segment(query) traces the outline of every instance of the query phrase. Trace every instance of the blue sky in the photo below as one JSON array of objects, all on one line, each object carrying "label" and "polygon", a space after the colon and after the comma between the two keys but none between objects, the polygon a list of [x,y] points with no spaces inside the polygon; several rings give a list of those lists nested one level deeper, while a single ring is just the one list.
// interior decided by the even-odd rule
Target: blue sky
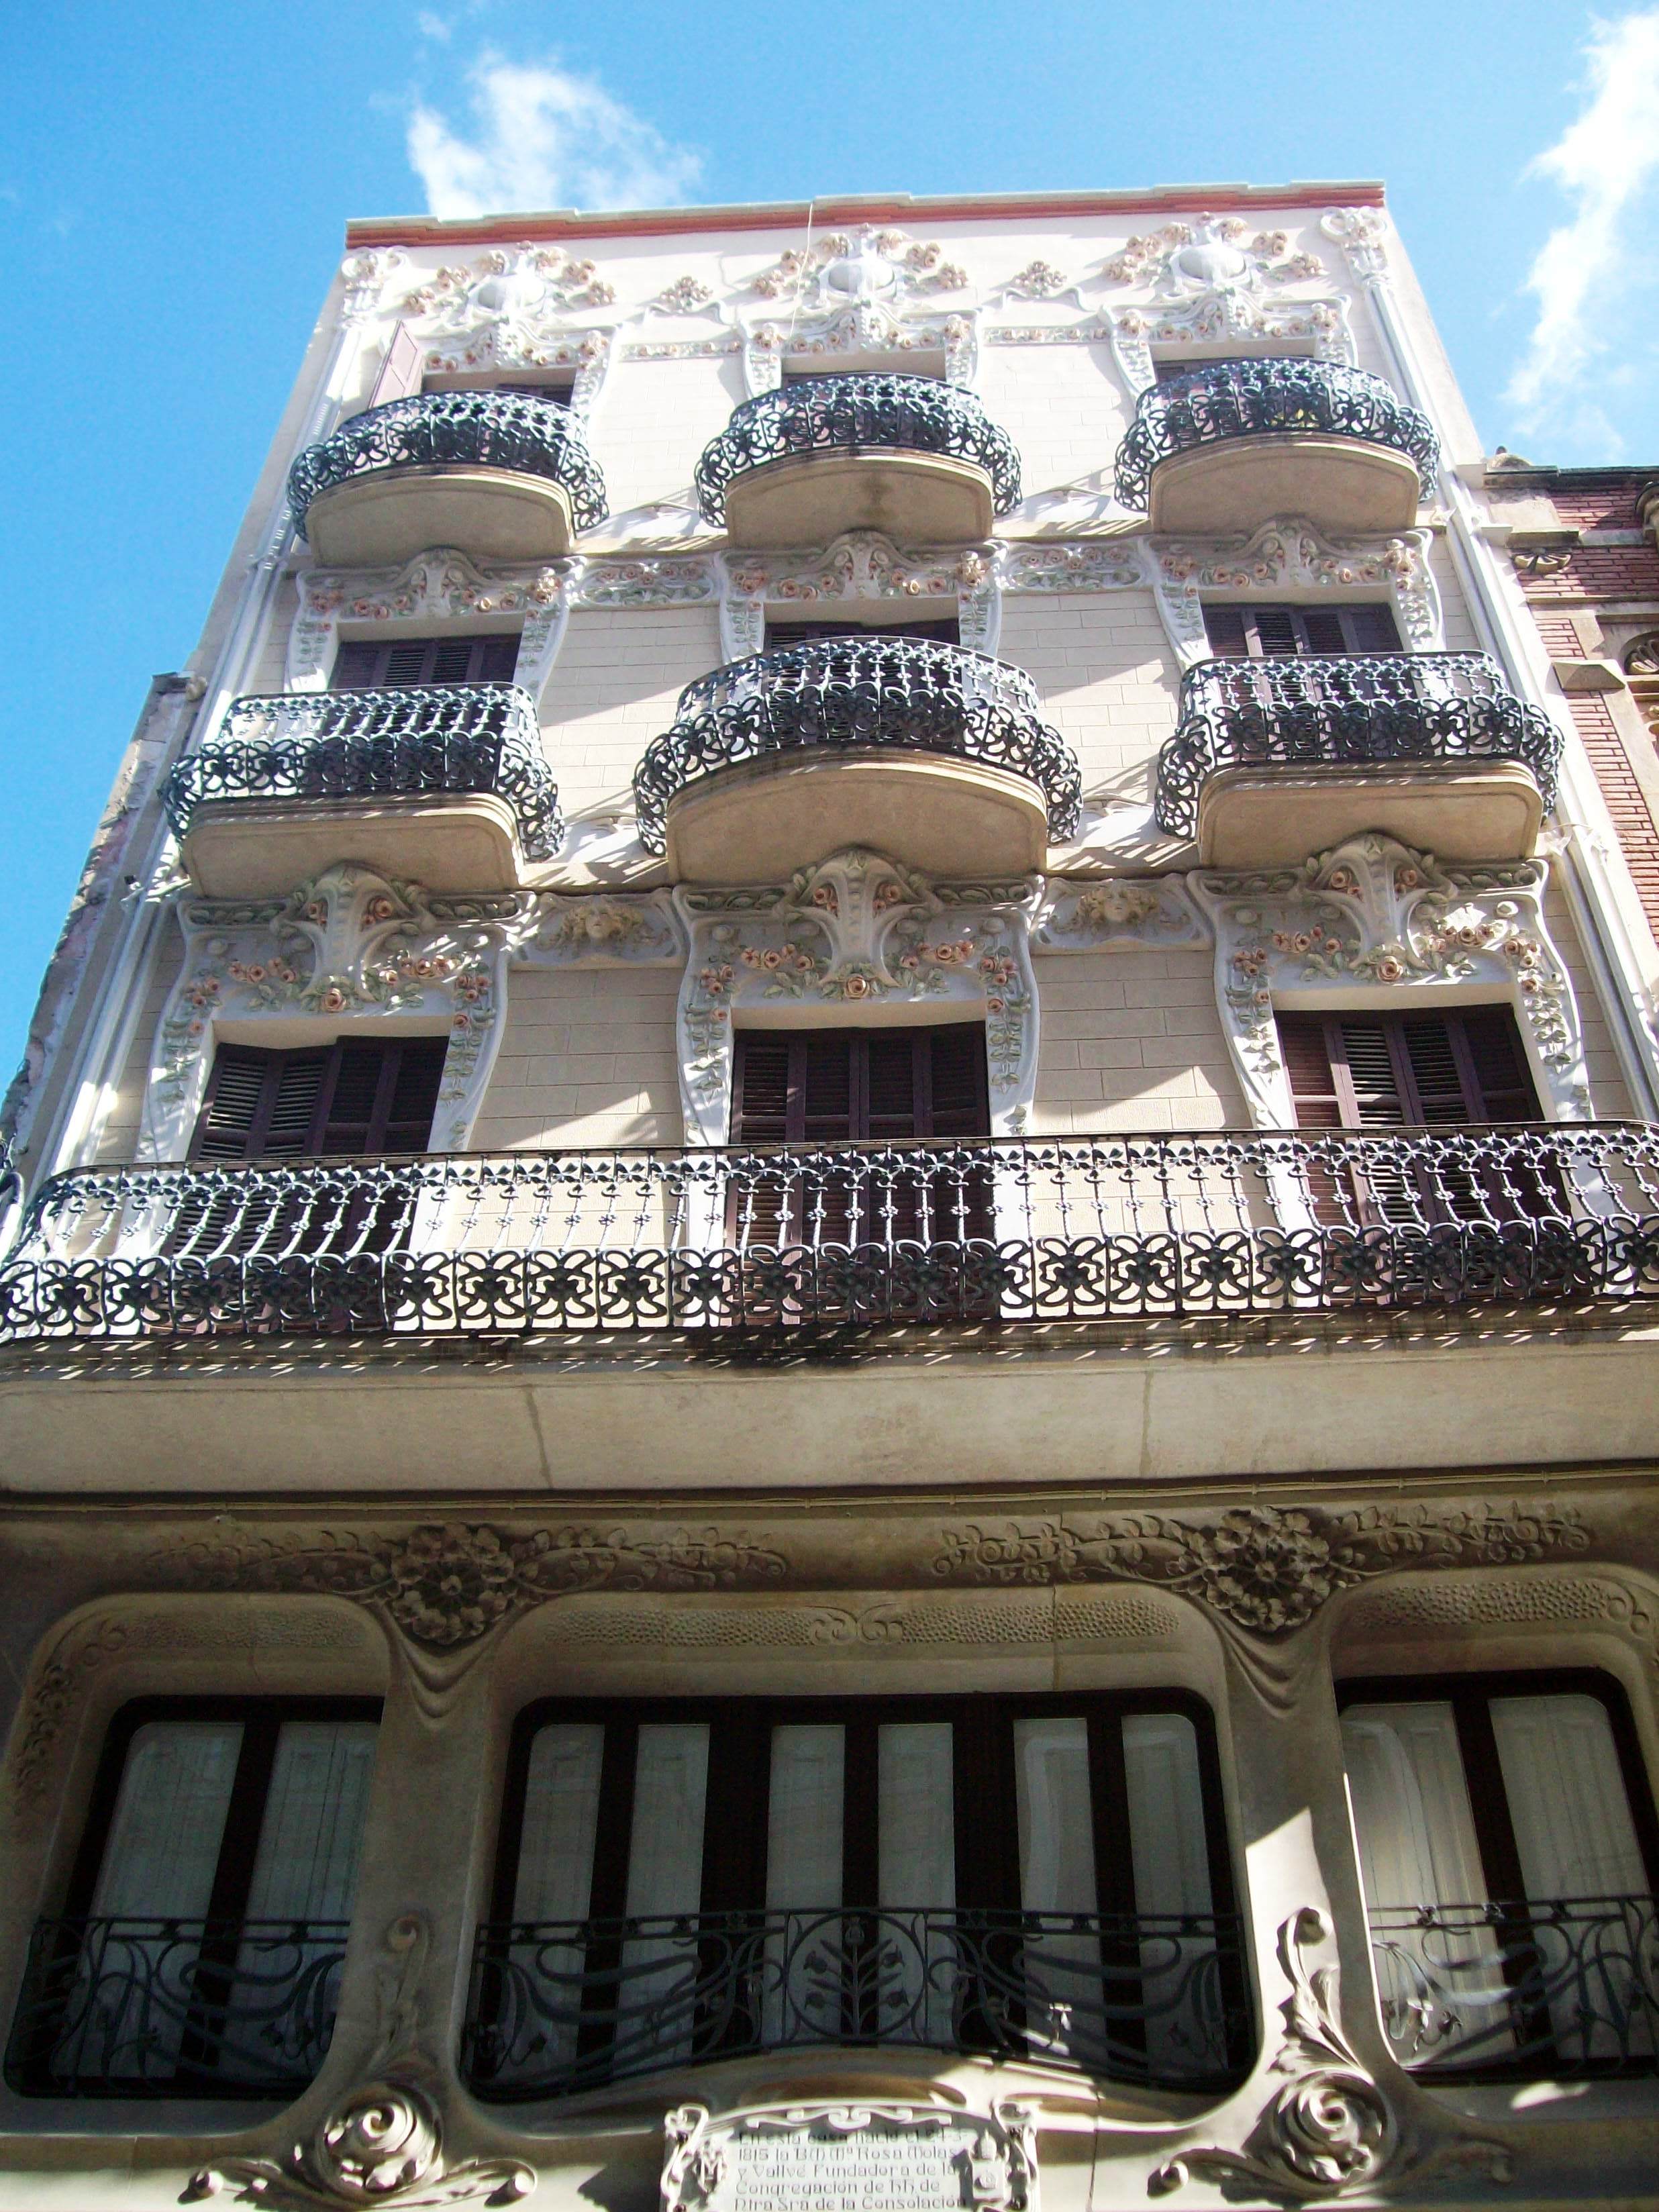
[{"label": "blue sky", "polygon": [[427,209],[775,199],[841,191],[985,191],[1382,177],[1485,439],[1552,461],[1659,460],[1653,221],[1659,194],[1659,5],[1592,13],[1572,0],[1401,0],[1366,12],[1284,0],[1265,12],[1214,0],[787,0],[781,7],[622,0],[579,9],[528,0],[158,0],[27,9],[14,0],[0,51],[8,96],[0,136],[0,246],[9,331],[0,491],[9,551],[8,679],[0,695],[0,760],[10,830],[0,976],[0,1064],[15,1062],[40,975],[149,678],[187,656],[335,264],[346,218]]}]

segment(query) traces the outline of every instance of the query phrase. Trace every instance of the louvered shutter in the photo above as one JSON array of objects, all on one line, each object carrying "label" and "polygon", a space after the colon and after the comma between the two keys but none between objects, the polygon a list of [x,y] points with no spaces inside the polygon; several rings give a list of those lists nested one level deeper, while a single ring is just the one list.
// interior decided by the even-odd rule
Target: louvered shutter
[{"label": "louvered shutter", "polygon": [[351,641],[340,646],[331,683],[332,690],[414,687],[434,684],[510,684],[515,676],[520,641],[517,635],[494,634],[480,637],[415,640],[385,646],[377,641]]},{"label": "louvered shutter", "polygon": [[1342,656],[1351,649],[1345,629],[1343,611],[1334,607],[1304,608],[1297,611],[1295,628],[1300,632],[1299,643],[1302,652],[1313,656]]},{"label": "louvered shutter", "polygon": [[1326,1037],[1326,1018],[1316,1014],[1284,1013],[1277,1017],[1280,1047],[1292,1095],[1297,1126],[1306,1127],[1334,1127],[1343,1126],[1344,1115]]},{"label": "louvered shutter", "polygon": [[379,680],[377,673],[383,661],[385,649],[374,641],[346,641],[339,647],[330,688],[338,690],[373,688]]},{"label": "louvered shutter", "polygon": [[1218,658],[1337,657],[1399,651],[1400,641],[1390,607],[1382,604],[1323,605],[1305,607],[1276,604],[1226,605],[1206,603],[1202,609],[1211,653]]},{"label": "louvered shutter", "polygon": [[960,645],[960,624],[956,617],[871,625],[850,621],[834,620],[767,623],[765,628],[765,648],[769,651],[817,641],[846,637],[881,639],[896,637]]},{"label": "louvered shutter", "polygon": [[1255,650],[1263,658],[1296,657],[1302,649],[1302,641],[1295,611],[1288,607],[1261,605],[1250,611],[1249,618],[1255,631]]},{"label": "louvered shutter", "polygon": [[1506,1006],[1467,1010],[1459,1018],[1468,1059],[1468,1072],[1480,1095],[1479,1118],[1492,1123],[1541,1119],[1540,1106],[1513,1015]]},{"label": "louvered shutter", "polygon": [[318,1104],[331,1063],[330,1050],[273,1052],[231,1045],[220,1046],[191,1151],[191,1158],[217,1162],[304,1154],[311,1150]]},{"label": "louvered shutter", "polygon": [[423,350],[403,323],[395,329],[368,404],[372,407],[419,392],[422,384]]},{"label": "louvered shutter", "polygon": [[1250,656],[1250,637],[1244,609],[1237,606],[1205,605],[1202,611],[1211,655],[1219,658],[1246,658]]},{"label": "louvered shutter", "polygon": [[442,1037],[399,1040],[342,1039],[334,1047],[279,1052],[228,1044],[220,1046],[190,1157],[213,1162],[325,1154],[419,1152],[428,1141],[447,1043]]},{"label": "louvered shutter", "polygon": [[1392,610],[1388,605],[1379,604],[1359,605],[1344,611],[1343,618],[1349,633],[1348,650],[1358,654],[1389,653],[1401,651],[1401,641]]}]

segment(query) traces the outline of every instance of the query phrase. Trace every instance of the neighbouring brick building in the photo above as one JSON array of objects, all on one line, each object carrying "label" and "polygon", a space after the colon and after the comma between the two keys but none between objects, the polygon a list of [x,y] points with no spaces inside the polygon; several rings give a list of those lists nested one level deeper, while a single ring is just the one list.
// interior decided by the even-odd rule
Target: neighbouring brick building
[{"label": "neighbouring brick building", "polygon": [[563,2212],[1037,2212],[1354,2202],[1619,2208],[1651,2201],[1659,2105],[1658,1067],[1651,700],[1659,568],[1634,477],[1487,467],[1378,186],[1334,185],[357,223],[189,665],[153,685],[57,953],[5,1116],[21,1183],[0,1268],[4,1894],[0,1903],[0,2206],[545,2204]]}]

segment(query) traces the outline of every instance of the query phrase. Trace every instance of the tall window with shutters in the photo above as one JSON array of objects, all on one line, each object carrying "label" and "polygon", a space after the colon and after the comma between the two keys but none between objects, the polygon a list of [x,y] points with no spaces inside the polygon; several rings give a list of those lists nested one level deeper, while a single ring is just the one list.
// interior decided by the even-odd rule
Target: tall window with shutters
[{"label": "tall window with shutters", "polygon": [[374,1767],[380,1707],[374,1701],[161,1698],[125,1707],[112,1726],[61,1917],[41,1925],[7,2057],[11,2085],[33,2094],[292,2094],[313,2075],[330,2042]]},{"label": "tall window with shutters", "polygon": [[389,644],[378,640],[346,641],[339,648],[330,687],[335,690],[455,685],[510,686],[515,676],[520,641],[514,635],[494,635],[408,641]]},{"label": "tall window with shutters", "polygon": [[854,1148],[951,1143],[989,1135],[988,1087],[983,1024],[974,1023],[913,1028],[740,1030],[736,1040],[732,1140],[739,1146],[788,1146],[805,1154],[846,1150],[839,1160],[766,1164],[741,1171],[733,1186],[728,1228],[738,1249],[782,1244],[845,1247],[957,1243],[993,1234],[989,1163],[971,1154],[914,1167],[856,1155]]},{"label": "tall window with shutters", "polygon": [[765,647],[770,651],[823,640],[845,637],[877,639],[898,637],[960,645],[959,618],[951,617],[872,624],[837,619],[766,621]]},{"label": "tall window with shutters", "polygon": [[1202,610],[1212,656],[1223,659],[1319,658],[1400,653],[1402,647],[1392,611],[1387,605],[1369,603],[1306,605],[1205,602]]}]

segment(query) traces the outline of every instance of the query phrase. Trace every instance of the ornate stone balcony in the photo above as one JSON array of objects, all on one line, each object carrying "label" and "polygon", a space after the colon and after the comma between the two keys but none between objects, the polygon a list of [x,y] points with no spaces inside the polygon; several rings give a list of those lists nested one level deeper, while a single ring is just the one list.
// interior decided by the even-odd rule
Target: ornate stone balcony
[{"label": "ornate stone balcony", "polygon": [[1331,532],[1366,534],[1408,529],[1437,464],[1437,441],[1426,416],[1401,402],[1382,378],[1329,361],[1296,359],[1221,360],[1202,364],[1144,390],[1116,457],[1115,488],[1121,503],[1150,514],[1153,531],[1209,534],[1249,532],[1276,515],[1297,514]]},{"label": "ornate stone balcony", "polygon": [[927,378],[899,374],[850,374],[807,378],[746,401],[735,410],[726,428],[705,449],[695,475],[701,510],[707,521],[725,526],[733,544],[760,548],[823,544],[850,528],[878,529],[904,544],[934,545],[976,542],[988,536],[995,517],[1010,512],[1020,499],[1020,463],[1012,444],[970,392]]},{"label": "ornate stone balcony", "polygon": [[1239,1920],[1229,1914],[1116,1915],[839,1908],[816,1911],[733,1911],[607,1922],[486,1923],[478,1932],[462,2062],[471,2088],[497,2103],[550,2099],[684,2065],[788,2049],[953,2050],[994,2060],[1028,2059],[1167,2089],[1214,2090],[1238,2079],[1249,2063],[1251,2031]]},{"label": "ornate stone balcony", "polygon": [[1178,728],[1158,756],[1155,806],[1158,824],[1174,836],[1197,838],[1204,864],[1235,867],[1294,865],[1364,830],[1381,830],[1449,861],[1517,860],[1532,854],[1544,812],[1553,802],[1561,738],[1549,718],[1510,693],[1497,665],[1483,653],[1206,660],[1182,678]]},{"label": "ornate stone balcony", "polygon": [[1042,720],[1039,695],[1024,672],[980,653],[871,631],[866,636],[824,640],[729,664],[684,690],[672,729],[650,743],[634,779],[641,836],[649,851],[666,852],[677,877],[694,881],[770,881],[848,846],[872,846],[937,876],[1019,873],[1042,866],[1049,840],[1069,836],[1079,818],[1080,779],[1076,760],[1058,733]]},{"label": "ornate stone balcony", "polygon": [[513,889],[526,862],[550,858],[562,834],[556,786],[543,754],[533,701],[514,685],[413,687],[246,697],[234,702],[218,732],[173,769],[166,791],[167,809],[194,884],[208,896],[276,896],[349,852],[384,874],[446,891]]},{"label": "ornate stone balcony", "polygon": [[593,1331],[762,1331],[986,1321],[1011,1324],[1627,1301],[1659,1297],[1659,1129],[1638,1123],[1562,1124],[1460,1130],[1252,1132],[810,1149],[586,1152],[87,1169],[53,1177],[33,1199],[0,1274],[0,1342],[178,1340],[325,1334],[461,1338]]},{"label": "ornate stone balcony", "polygon": [[336,566],[397,563],[435,546],[454,546],[475,559],[530,562],[568,552],[576,531],[596,525],[607,512],[604,479],[587,452],[577,419],[557,403],[517,392],[461,391],[413,395],[367,410],[301,453],[289,471],[288,495],[295,521],[320,561]]}]

